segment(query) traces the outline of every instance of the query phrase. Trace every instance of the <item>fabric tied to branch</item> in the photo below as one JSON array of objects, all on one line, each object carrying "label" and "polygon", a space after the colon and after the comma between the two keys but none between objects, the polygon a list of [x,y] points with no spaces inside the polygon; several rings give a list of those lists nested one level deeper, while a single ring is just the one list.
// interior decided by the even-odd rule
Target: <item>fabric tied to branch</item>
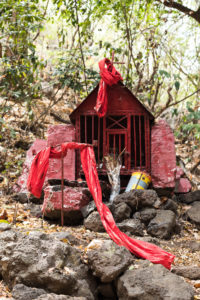
[{"label": "fabric tied to branch", "polygon": [[81,160],[82,166],[89,189],[92,195],[101,218],[103,225],[110,237],[114,242],[120,246],[124,246],[130,251],[137,256],[147,259],[153,263],[160,264],[169,269],[171,268],[171,264],[176,256],[167,252],[155,245],[150,243],[133,239],[128,236],[124,233],[120,231],[116,225],[112,215],[109,209],[102,201],[102,193],[97,173],[95,155],[92,147],[86,144],[83,144],[72,142],[68,143],[61,144],[61,151],[58,151],[50,147],[46,149],[39,152],[34,159],[32,163],[31,169],[29,174],[27,186],[29,191],[37,197],[40,197],[43,185],[47,171],[49,163],[49,158],[61,158],[62,155],[65,156],[68,149],[80,149],[81,153]]},{"label": "fabric tied to branch", "polygon": [[109,59],[105,58],[99,62],[99,66],[101,79],[99,84],[99,88],[95,109],[99,117],[103,117],[106,114],[107,110],[108,99],[107,92],[107,85],[111,86],[118,83],[119,80],[123,81],[123,79],[120,74],[115,68]]}]

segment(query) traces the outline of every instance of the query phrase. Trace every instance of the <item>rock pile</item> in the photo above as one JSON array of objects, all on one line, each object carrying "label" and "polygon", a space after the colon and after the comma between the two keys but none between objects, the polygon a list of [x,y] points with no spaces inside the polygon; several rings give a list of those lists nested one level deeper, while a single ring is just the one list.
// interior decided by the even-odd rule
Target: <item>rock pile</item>
[{"label": "rock pile", "polygon": [[[76,246],[80,241],[73,236],[70,241],[74,241],[74,245],[67,243],[70,237],[68,232],[46,234],[34,231],[28,234],[16,232],[10,228],[8,230],[0,233],[0,274],[2,278],[9,286],[12,290],[13,299],[20,300],[30,300],[34,299],[41,300],[57,300],[74,299],[72,300],[117,299],[121,300],[128,299],[155,299],[192,300],[194,297],[194,292],[192,286],[184,281],[178,274],[190,276],[191,270],[176,270],[172,273],[160,265],[153,265],[148,261],[136,259],[127,249],[118,246],[109,239],[100,240],[96,239],[87,245],[83,253]],[[196,278],[199,278],[199,268],[195,269]]]}]

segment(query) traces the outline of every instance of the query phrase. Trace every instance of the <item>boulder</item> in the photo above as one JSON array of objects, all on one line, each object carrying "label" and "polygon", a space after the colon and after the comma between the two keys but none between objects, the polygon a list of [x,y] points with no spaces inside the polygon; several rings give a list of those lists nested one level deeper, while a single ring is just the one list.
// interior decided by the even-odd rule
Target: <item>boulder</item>
[{"label": "boulder", "polygon": [[174,212],[176,214],[177,214],[178,206],[176,202],[171,199],[167,199],[167,201],[163,202],[160,206],[161,209],[166,210],[170,210]]},{"label": "boulder", "polygon": [[116,196],[113,203],[114,205],[118,205],[120,203],[125,203],[134,211],[138,210],[140,208],[147,207],[151,207],[155,205],[157,203],[158,199],[156,192],[153,190],[131,190],[130,192],[126,192],[118,195],[119,196]]},{"label": "boulder", "polygon": [[141,220],[135,219],[127,219],[120,223],[117,223],[117,227],[123,232],[129,235],[143,236],[144,234],[143,229],[144,231],[144,225],[139,221]]},{"label": "boulder", "polygon": [[112,282],[115,279],[122,273],[126,270],[126,268],[133,262],[133,258],[130,252],[125,248],[119,246],[110,240],[94,240],[87,246],[87,254],[89,266],[92,271],[94,276],[100,278],[101,282],[106,283]]},{"label": "boulder", "polygon": [[180,179],[176,185],[175,193],[187,193],[191,191],[192,187],[191,183],[190,182],[187,178],[180,178]]},{"label": "boulder", "polygon": [[31,287],[29,287],[23,284],[16,284],[13,289],[12,292],[13,297],[17,300],[30,300],[35,299],[41,295],[43,295],[47,293],[44,289],[37,288]]},{"label": "boulder", "polygon": [[200,201],[200,190],[196,190],[198,191],[190,192],[185,194],[181,194],[178,196],[178,200],[181,202],[186,203],[184,204],[189,204],[196,201]]},{"label": "boulder", "polygon": [[172,270],[172,272],[180,276],[193,280],[200,280],[200,267],[196,266],[174,266]]},{"label": "boulder", "polygon": [[167,210],[158,210],[158,211],[155,218],[151,220],[147,228],[147,233],[155,237],[161,238],[162,239],[166,239],[170,238],[173,232],[176,225],[176,216],[173,211]]},{"label": "boulder", "polygon": [[136,212],[133,216],[133,218],[139,219],[140,221],[146,225],[148,225],[149,222],[155,217],[157,213],[157,209],[153,208],[145,208],[141,210],[142,211]]},{"label": "boulder", "polygon": [[190,221],[198,226],[200,226],[200,202],[194,202],[191,208],[187,210],[186,215],[187,217]]},{"label": "boulder", "polygon": [[96,206],[94,201],[91,201],[90,203],[85,206],[84,205],[81,209],[81,212],[84,218],[85,218],[91,213],[96,210],[97,210]]},{"label": "boulder", "polygon": [[116,222],[120,222],[126,219],[130,218],[131,214],[131,209],[127,204],[122,202],[123,203],[116,204],[118,205],[113,205],[113,216]]},{"label": "boulder", "polygon": [[0,232],[10,230],[11,228],[11,224],[8,223],[8,222],[4,220],[0,220]]},{"label": "boulder", "polygon": [[[50,147],[48,146],[54,147],[66,142],[71,142],[75,140],[75,129],[73,125],[72,124],[62,125],[64,124],[60,124],[56,125],[53,125],[49,126],[48,131],[47,146]],[[64,178],[70,180],[75,180],[75,150],[73,149],[69,149],[71,150],[68,150],[67,154],[64,158]],[[61,179],[61,159],[57,159],[51,158],[49,161],[49,169],[48,167],[47,175],[48,179]]]},{"label": "boulder", "polygon": [[166,189],[173,190],[175,187],[176,165],[175,142],[173,133],[170,127],[165,120],[160,120],[153,125],[151,132],[151,175],[153,187],[156,189]]},{"label": "boulder", "polygon": [[[64,202],[63,206],[64,218],[65,224],[72,225],[80,224],[83,218],[81,212],[81,208],[88,204],[90,200],[90,195],[88,189],[80,187],[75,188],[64,186]],[[62,200],[62,195],[61,186],[49,186],[45,188],[44,193],[45,194],[44,199],[42,210],[44,212],[44,216],[50,219],[59,219],[61,214]]]},{"label": "boulder", "polygon": [[[41,152],[40,151],[45,149],[47,145],[47,141],[45,140],[36,139],[30,148],[27,152],[25,161],[23,165],[23,169],[22,174],[17,181],[13,188],[14,192],[19,193],[23,193],[28,194],[27,187],[27,181],[31,165],[33,160],[37,153]],[[23,198],[25,197],[24,195]]]},{"label": "boulder", "polygon": [[84,221],[84,225],[86,228],[87,229],[97,232],[104,232],[105,230],[100,217],[99,213],[96,211],[92,212]]},{"label": "boulder", "polygon": [[194,297],[194,292],[193,287],[177,275],[173,274],[161,265],[153,265],[148,267],[137,269],[128,270],[118,279],[117,284],[117,293],[119,300],[133,300],[131,299],[138,300],[144,299],[147,300],[192,300]]},{"label": "boulder", "polygon": [[63,294],[73,296],[82,296],[92,300],[94,299],[92,287],[96,288],[94,279],[89,275],[87,266],[81,262],[81,257],[82,255],[81,251],[71,246],[63,240],[62,242],[56,239],[50,234],[49,235],[34,231],[27,234],[18,233],[11,231],[0,233],[0,273],[4,281],[8,284],[10,288],[17,284],[22,284],[33,287],[42,288],[56,294]]}]

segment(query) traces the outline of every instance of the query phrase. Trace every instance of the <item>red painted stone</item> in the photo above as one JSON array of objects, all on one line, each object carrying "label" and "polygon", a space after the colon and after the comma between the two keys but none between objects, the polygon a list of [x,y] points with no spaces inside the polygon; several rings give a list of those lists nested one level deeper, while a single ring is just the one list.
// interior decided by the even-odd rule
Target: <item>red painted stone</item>
[{"label": "red painted stone", "polygon": [[175,192],[180,193],[187,193],[191,191],[192,187],[188,179],[186,178],[180,178],[177,189],[177,191]]},{"label": "red painted stone", "polygon": [[176,180],[179,180],[184,174],[184,172],[182,168],[178,166],[176,168]]},{"label": "red painted stone", "polygon": [[25,162],[24,162],[22,174],[18,179],[17,183],[14,185],[13,189],[15,193],[23,192],[28,193],[27,188],[27,181],[31,165],[34,158],[37,153],[46,148],[47,144],[47,141],[45,140],[36,139],[28,151],[27,150],[26,157]]},{"label": "red painted stone", "polygon": [[[66,187],[65,185],[64,190],[64,202],[63,211],[66,212],[71,211],[75,211],[79,210],[84,206],[88,204],[90,199],[89,200],[88,192],[89,191],[84,188],[80,187]],[[53,186],[49,186],[44,189],[44,201],[42,209],[42,211],[46,213],[46,214],[51,213],[51,211],[61,210],[62,200],[62,194],[61,190],[55,191],[53,191]]]},{"label": "red painted stone", "polygon": [[155,188],[174,188],[175,186],[176,160],[175,149],[174,137],[173,133],[171,129],[165,120],[160,120],[152,127],[151,136],[151,174],[153,186]]},{"label": "red painted stone", "polygon": [[[70,125],[53,125],[49,127],[48,131],[48,135],[47,146],[52,146],[54,147],[61,144],[66,142],[70,142],[75,140],[75,130],[73,125],[69,124]],[[64,159],[64,178],[70,180],[75,180],[75,150],[68,150],[68,152],[65,158]],[[50,179],[61,179],[61,160],[59,159],[50,159],[49,164],[49,166],[47,174],[47,178]],[[59,145],[58,148],[59,150]]]}]

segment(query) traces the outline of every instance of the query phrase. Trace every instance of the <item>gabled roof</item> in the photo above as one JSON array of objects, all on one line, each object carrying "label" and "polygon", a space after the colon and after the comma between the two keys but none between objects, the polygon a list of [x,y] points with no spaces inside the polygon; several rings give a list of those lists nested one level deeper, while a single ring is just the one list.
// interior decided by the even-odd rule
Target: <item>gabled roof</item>
[{"label": "gabled roof", "polygon": [[[75,109],[69,116],[69,117],[72,122],[72,124],[75,119],[75,115],[77,111],[81,108],[86,100],[94,93],[98,90],[99,86],[99,83],[88,95]],[[131,91],[131,90],[126,87],[122,82],[117,83],[121,85],[140,103],[140,104],[148,113],[150,115],[150,119],[154,119],[154,117],[150,110],[140,101],[138,99]]]}]

